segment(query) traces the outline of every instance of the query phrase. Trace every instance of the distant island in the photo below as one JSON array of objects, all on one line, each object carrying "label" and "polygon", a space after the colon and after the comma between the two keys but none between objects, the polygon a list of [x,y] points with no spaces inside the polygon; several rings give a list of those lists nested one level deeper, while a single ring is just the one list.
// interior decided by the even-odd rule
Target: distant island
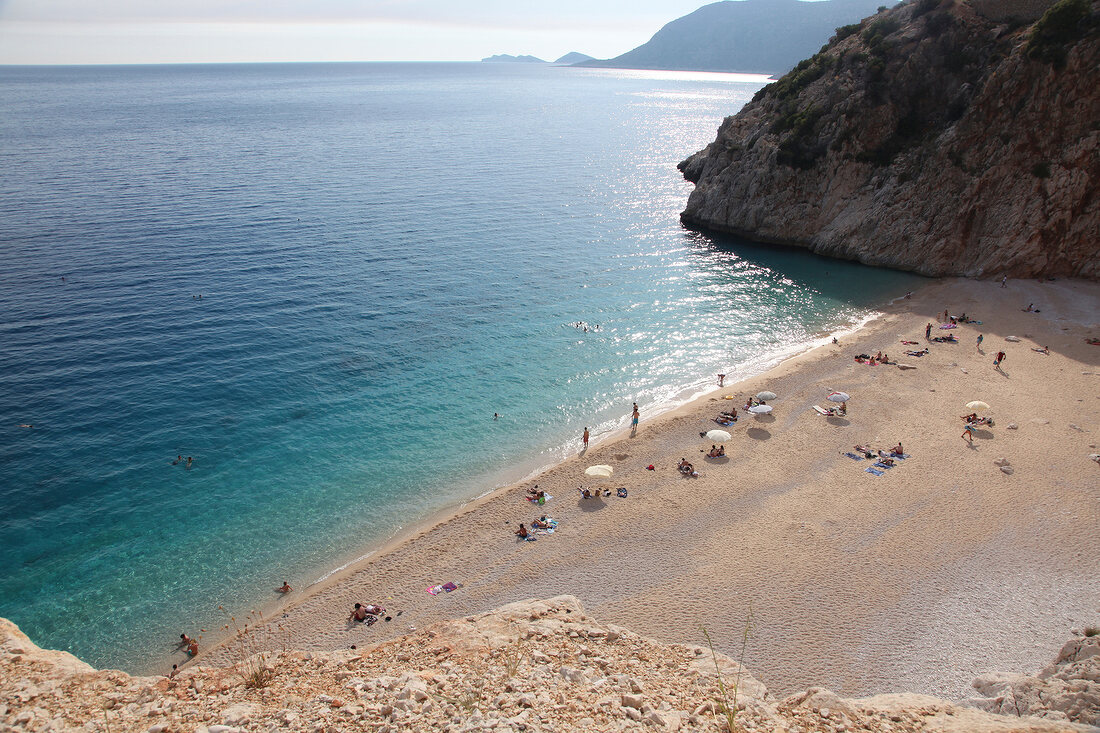
[{"label": "distant island", "polygon": [[[499,54],[481,59],[482,62],[503,63],[551,63],[531,55],[520,55]],[[553,65],[574,65],[594,59],[594,57],[574,51],[566,54],[552,62]]]},{"label": "distant island", "polygon": [[855,22],[876,12],[879,7],[894,4],[894,0],[832,0],[813,2],[798,0],[727,0],[707,5],[664,26],[646,43],[613,59],[584,61],[574,65],[587,67],[738,72],[781,74],[820,48],[833,35],[835,28]]},{"label": "distant island", "polygon": [[530,55],[521,55],[517,56],[506,54],[499,54],[481,59],[482,62],[501,63],[539,63],[544,64],[548,62]]},{"label": "distant island", "polygon": [[588,61],[595,60],[594,57],[574,51],[566,54],[562,56],[553,62],[556,65],[574,65]]}]

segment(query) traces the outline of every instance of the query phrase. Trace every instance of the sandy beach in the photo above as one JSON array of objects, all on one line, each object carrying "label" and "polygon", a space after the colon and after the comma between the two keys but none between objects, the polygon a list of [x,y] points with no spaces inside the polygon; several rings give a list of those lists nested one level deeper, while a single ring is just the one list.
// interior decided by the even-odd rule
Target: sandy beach
[{"label": "sandy beach", "polygon": [[[396,540],[367,559],[305,592],[290,592],[275,616],[244,643],[230,642],[199,655],[197,663],[220,664],[261,648],[341,649],[383,640],[436,620],[478,612],[526,598],[576,594],[594,616],[666,642],[702,643],[704,626],[721,651],[737,656],[750,608],[754,620],[745,655],[746,666],[778,696],[816,684],[849,696],[905,690],[957,698],[966,696],[971,678],[984,671],[1032,672],[1050,660],[1072,629],[1100,623],[1100,467],[1091,457],[1100,442],[1100,347],[1084,341],[1100,335],[1100,283],[977,280],[934,281],[849,337],[792,358],[763,375],[724,388],[654,420],[642,413],[639,433],[596,440],[588,450],[521,485],[501,489]],[[778,393],[773,415],[758,419],[744,414],[732,428],[724,459],[703,459],[713,441],[702,439],[718,411],[765,389]],[[879,476],[864,471],[870,463],[842,456],[859,442],[887,450],[900,441],[910,457]],[[962,438],[965,404],[985,400],[996,425],[975,431],[973,444]],[[394,620],[367,626],[345,620],[354,601],[383,604]],[[559,521],[556,533],[521,542],[512,531],[542,513]],[[852,394],[846,418],[827,418],[814,411],[834,389]],[[853,355],[880,352],[913,369],[856,363]],[[939,330],[945,308],[983,321]],[[536,483],[554,497],[544,508],[526,502],[524,492]],[[602,483],[583,474],[592,464],[610,464],[616,473]],[[611,497],[583,501],[576,488],[582,486],[612,488]],[[959,344],[926,343],[924,326],[931,321],[934,335],[956,334]],[[687,479],[675,469],[682,456],[693,462],[701,476]],[[462,587],[433,597],[424,589],[450,581]],[[992,364],[998,350],[1008,355],[999,371]],[[917,359],[903,352],[927,347],[931,352]],[[994,463],[1007,458],[1011,475]]]}]

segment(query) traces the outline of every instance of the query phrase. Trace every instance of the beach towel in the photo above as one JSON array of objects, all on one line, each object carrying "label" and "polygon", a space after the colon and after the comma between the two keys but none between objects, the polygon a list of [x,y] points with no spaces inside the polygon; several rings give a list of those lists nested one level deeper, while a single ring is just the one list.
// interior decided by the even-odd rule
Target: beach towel
[{"label": "beach towel", "polygon": [[448,582],[442,585],[442,589],[448,593],[458,589],[459,586],[452,582]]},{"label": "beach towel", "polygon": [[894,458],[900,459],[904,460],[910,457],[910,454],[900,454],[892,452],[891,452],[890,456]]},{"label": "beach towel", "polygon": [[880,461],[873,464],[876,468],[877,467],[884,469],[891,469],[895,466],[888,465]]},{"label": "beach towel", "polygon": [[443,585],[434,585],[436,586],[428,587],[426,590],[429,594],[434,596],[438,594],[443,591]]},{"label": "beach towel", "polygon": [[940,329],[953,329],[957,327],[956,324],[952,323],[948,323],[940,325]]},{"label": "beach towel", "polygon": [[864,458],[855,454],[850,452],[843,453],[843,455],[857,461],[861,461],[865,459]]},{"label": "beach towel", "polygon": [[877,476],[881,476],[884,475],[884,471],[876,469],[872,467],[869,467],[864,470],[867,472]]},{"label": "beach towel", "polygon": [[617,496],[621,498],[625,498],[628,496],[628,492],[625,487],[621,487],[616,490]]}]

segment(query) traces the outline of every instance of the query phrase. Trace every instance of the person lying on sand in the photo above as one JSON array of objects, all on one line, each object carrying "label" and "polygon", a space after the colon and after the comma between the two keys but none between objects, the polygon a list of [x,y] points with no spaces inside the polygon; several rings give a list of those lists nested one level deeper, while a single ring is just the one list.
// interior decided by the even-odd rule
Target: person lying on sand
[{"label": "person lying on sand", "polygon": [[908,350],[905,352],[907,356],[920,357],[926,355],[931,352],[926,348],[918,351]]},{"label": "person lying on sand", "polygon": [[537,529],[547,529],[552,526],[545,515],[540,518],[531,521],[531,527]]},{"label": "person lying on sand", "polygon": [[536,498],[543,493],[539,488],[537,484],[531,488],[527,489],[527,493],[529,500],[535,499]]},{"label": "person lying on sand", "polygon": [[978,417],[976,413],[970,413],[972,414],[961,416],[959,417],[964,420],[968,423],[975,421]]},{"label": "person lying on sand", "polygon": [[694,477],[699,475],[697,473],[694,469],[693,465],[682,458],[678,468],[682,475]]},{"label": "person lying on sand", "polygon": [[1033,351],[1047,355],[1049,355],[1049,346],[1045,346],[1041,348],[1032,348],[1032,352]]},{"label": "person lying on sand", "polygon": [[894,466],[895,462],[893,458],[889,457],[888,455],[881,451],[878,452],[879,462],[887,466]]},{"label": "person lying on sand", "polygon": [[856,445],[852,447],[857,453],[861,454],[866,458],[872,458],[876,456],[870,446],[860,445]]}]

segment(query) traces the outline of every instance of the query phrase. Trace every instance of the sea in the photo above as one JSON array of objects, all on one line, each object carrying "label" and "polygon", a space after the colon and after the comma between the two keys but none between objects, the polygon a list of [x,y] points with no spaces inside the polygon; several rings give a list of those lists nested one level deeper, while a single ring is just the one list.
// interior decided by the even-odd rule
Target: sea
[{"label": "sea", "polygon": [[735,113],[768,79],[750,75],[581,69],[519,64],[371,64],[0,67],[0,611],[40,645],[65,650],[98,667],[163,673],[180,633],[221,627],[224,615],[266,606],[283,580],[304,590],[410,526],[576,454],[585,426],[597,442],[626,427],[634,401],[645,420],[716,387],[718,372],[733,383],[868,319],[876,307],[921,284],[914,276],[686,230],[677,219],[691,190],[675,164],[711,141],[724,116]]}]

